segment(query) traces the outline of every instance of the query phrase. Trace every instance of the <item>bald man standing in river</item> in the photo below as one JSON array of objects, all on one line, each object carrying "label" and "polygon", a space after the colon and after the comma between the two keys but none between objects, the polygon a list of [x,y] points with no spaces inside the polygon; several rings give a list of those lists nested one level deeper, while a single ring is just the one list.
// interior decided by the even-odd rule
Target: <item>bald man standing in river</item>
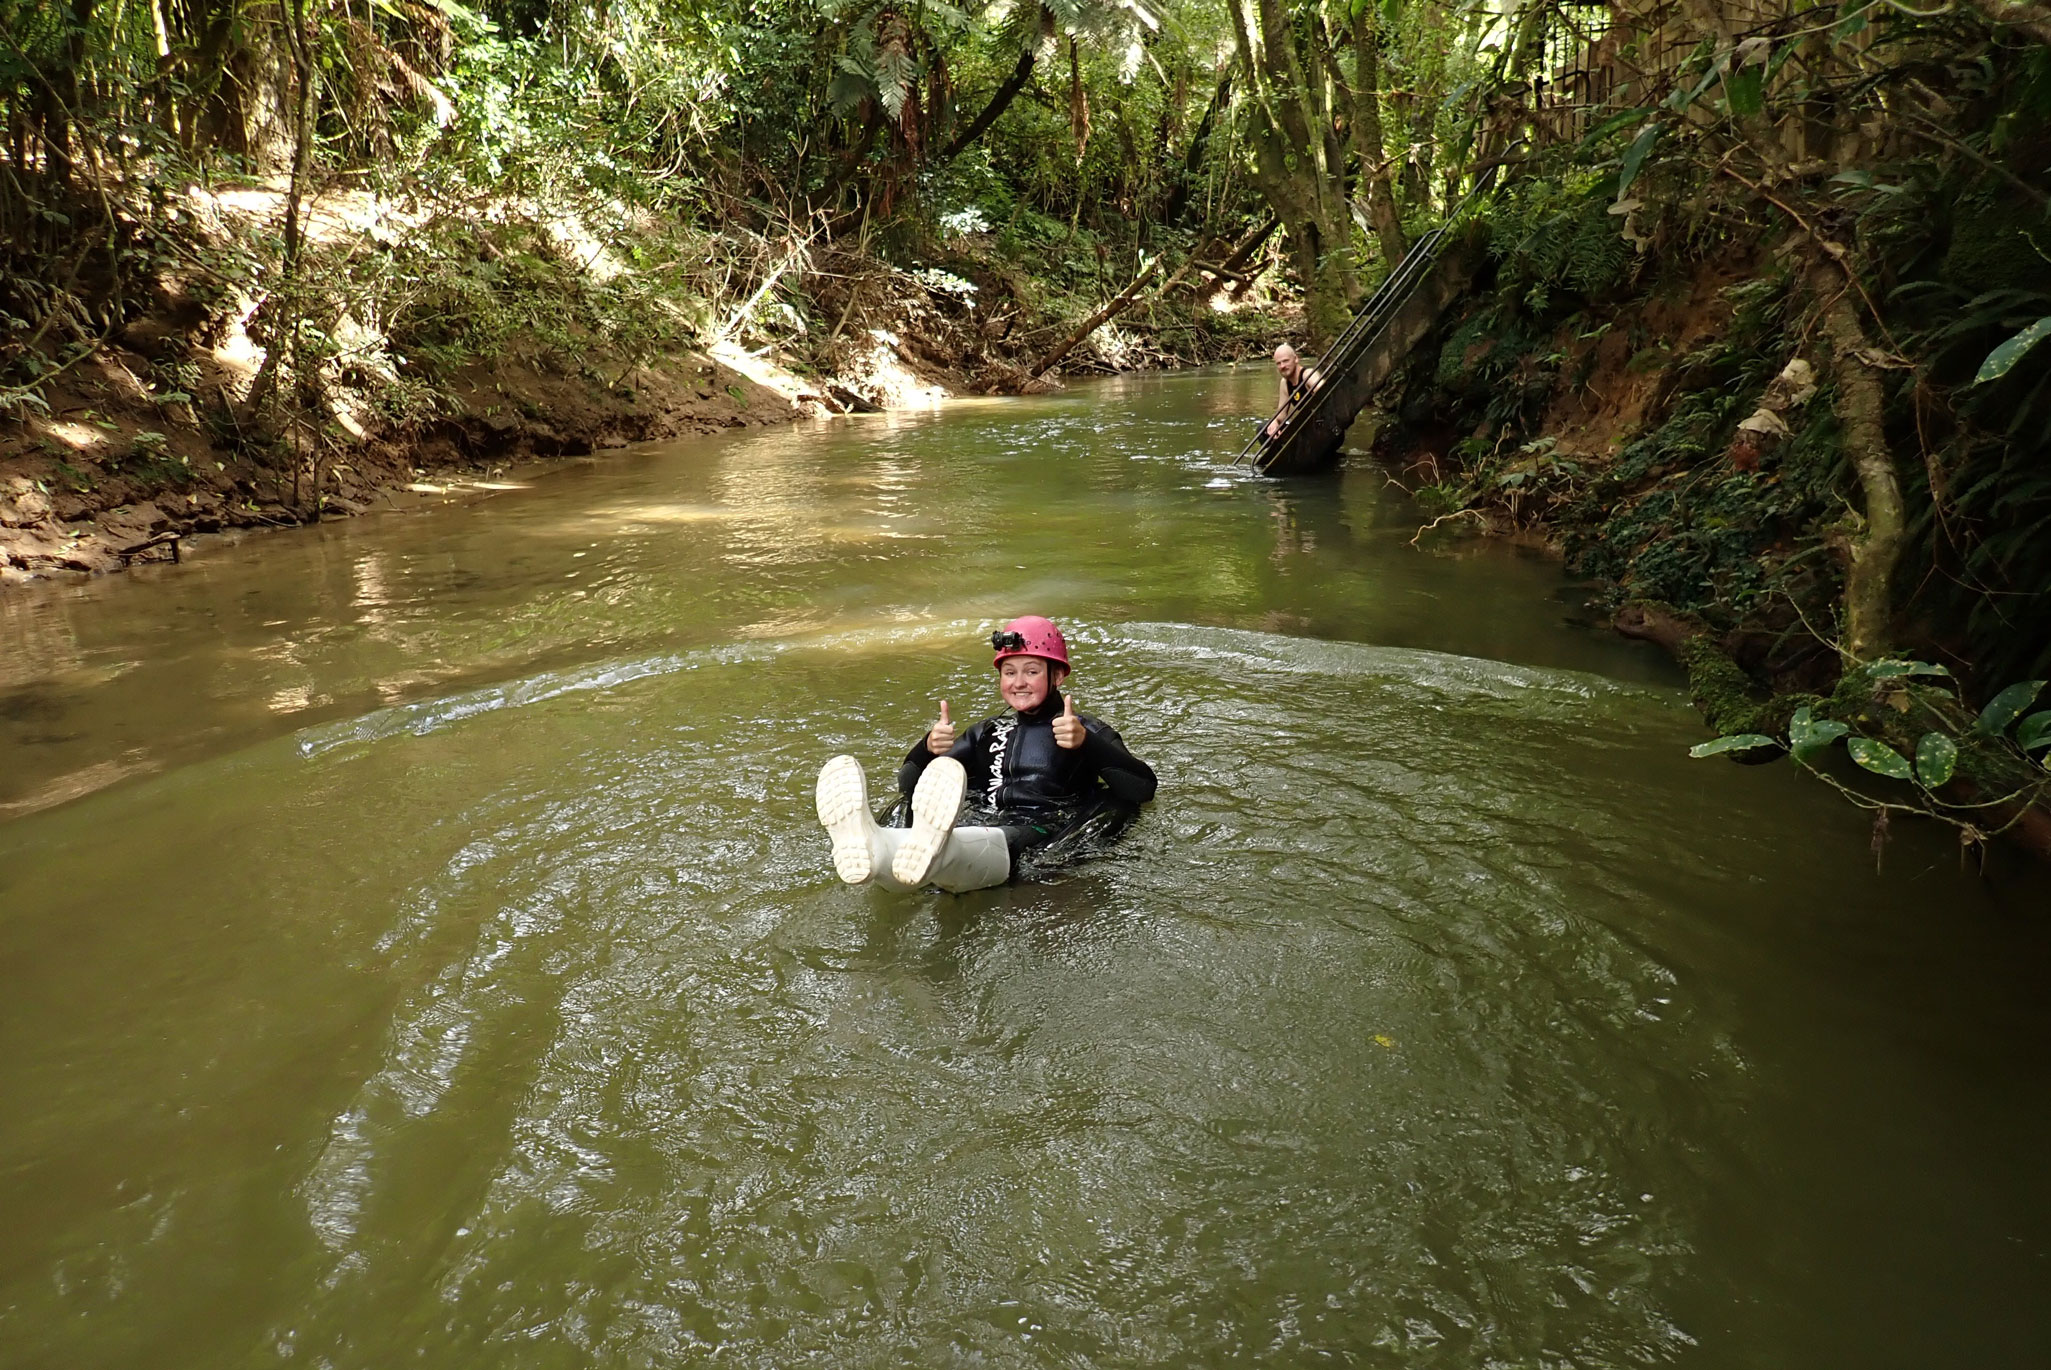
[{"label": "bald man standing in river", "polygon": [[1271,439],[1279,434],[1290,413],[1292,392],[1300,388],[1307,393],[1316,387],[1319,379],[1315,371],[1305,368],[1297,352],[1291,345],[1284,343],[1276,348],[1273,355],[1279,381],[1279,395],[1277,412],[1264,428],[1264,435]]}]

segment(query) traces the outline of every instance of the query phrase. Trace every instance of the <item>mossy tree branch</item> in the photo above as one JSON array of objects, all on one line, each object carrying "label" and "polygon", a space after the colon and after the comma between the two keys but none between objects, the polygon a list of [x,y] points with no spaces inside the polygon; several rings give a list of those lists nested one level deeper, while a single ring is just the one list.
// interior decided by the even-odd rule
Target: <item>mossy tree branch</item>
[{"label": "mossy tree branch", "polygon": [[1883,428],[1884,396],[1876,363],[1879,357],[1851,300],[1850,268],[1839,261],[1817,261],[1808,274],[1809,288],[1821,306],[1821,320],[1837,385],[1836,411],[1843,428],[1845,453],[1860,483],[1864,526],[1850,542],[1844,593],[1843,655],[1848,665],[1884,657],[1893,645],[1893,583],[1906,535],[1906,515],[1899,474]]}]

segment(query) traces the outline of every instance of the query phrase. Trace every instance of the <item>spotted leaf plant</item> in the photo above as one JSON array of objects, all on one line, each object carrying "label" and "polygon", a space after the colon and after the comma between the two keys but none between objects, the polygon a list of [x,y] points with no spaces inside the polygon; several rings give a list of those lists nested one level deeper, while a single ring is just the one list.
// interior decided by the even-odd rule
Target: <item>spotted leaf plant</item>
[{"label": "spotted leaf plant", "polygon": [[[1784,737],[1756,731],[1722,736],[1689,749],[1692,757],[1727,755],[1745,761],[1768,760],[1781,752],[1863,808],[1875,810],[1882,829],[1890,812],[1916,813],[1953,824],[1965,842],[1976,843],[2012,824],[2051,793],[2051,709],[2029,712],[2047,685],[2043,680],[2020,681],[1999,692],[1975,715],[1960,704],[1950,670],[1938,664],[1890,658],[1865,665],[1849,676],[1826,706],[1852,717],[1853,723],[1816,715],[1817,705],[1803,704],[1788,717]],[[1854,767],[1894,784],[1876,789],[1830,763],[1839,741]]]}]

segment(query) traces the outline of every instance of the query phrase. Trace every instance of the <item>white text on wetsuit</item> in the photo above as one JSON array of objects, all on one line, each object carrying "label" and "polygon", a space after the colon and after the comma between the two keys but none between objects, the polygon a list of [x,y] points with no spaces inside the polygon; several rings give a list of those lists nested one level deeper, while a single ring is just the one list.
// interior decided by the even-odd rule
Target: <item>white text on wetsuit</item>
[{"label": "white text on wetsuit", "polygon": [[995,721],[990,740],[989,767],[986,797],[987,806],[993,810],[1000,807],[1000,795],[1003,779],[1004,762],[1012,733],[1017,721],[1015,717],[1007,717]]}]

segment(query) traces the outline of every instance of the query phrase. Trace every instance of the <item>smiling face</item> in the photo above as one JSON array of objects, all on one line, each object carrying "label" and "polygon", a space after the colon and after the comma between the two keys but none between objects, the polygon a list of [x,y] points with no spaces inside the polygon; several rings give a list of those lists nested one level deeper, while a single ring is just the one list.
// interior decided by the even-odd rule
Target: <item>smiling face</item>
[{"label": "smiling face", "polygon": [[1008,657],[998,665],[999,688],[1004,701],[1017,712],[1029,712],[1048,700],[1050,690],[1059,683],[1059,676],[1054,674],[1049,662],[1041,658],[1028,656]]}]

